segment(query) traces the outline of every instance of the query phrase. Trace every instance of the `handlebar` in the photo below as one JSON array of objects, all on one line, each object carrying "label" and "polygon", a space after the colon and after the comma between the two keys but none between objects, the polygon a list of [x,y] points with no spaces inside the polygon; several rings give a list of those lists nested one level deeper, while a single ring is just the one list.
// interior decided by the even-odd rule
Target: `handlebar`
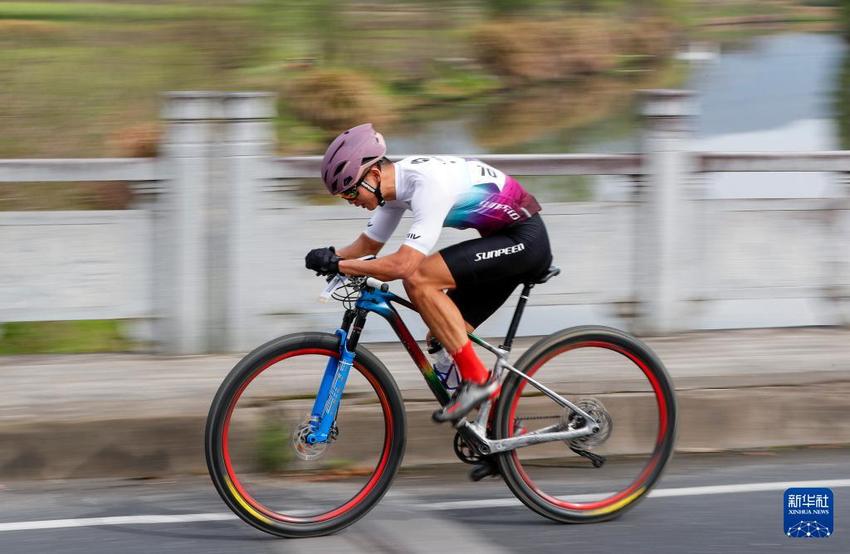
[{"label": "handlebar", "polygon": [[352,284],[361,288],[368,287],[376,289],[385,292],[389,292],[389,284],[372,277],[349,277],[342,274],[336,274],[328,279],[328,284],[319,297],[319,302],[326,303],[333,297],[333,293],[338,289],[346,286]]},{"label": "handlebar", "polygon": [[[364,286],[376,289],[385,292],[389,292],[389,284],[372,277],[364,277],[360,276],[354,277],[349,277],[340,273],[327,278],[328,285],[320,295],[319,302],[328,302],[333,296],[333,294],[337,289],[352,283],[362,288]],[[375,255],[368,255],[357,259],[364,260],[374,259]]]}]

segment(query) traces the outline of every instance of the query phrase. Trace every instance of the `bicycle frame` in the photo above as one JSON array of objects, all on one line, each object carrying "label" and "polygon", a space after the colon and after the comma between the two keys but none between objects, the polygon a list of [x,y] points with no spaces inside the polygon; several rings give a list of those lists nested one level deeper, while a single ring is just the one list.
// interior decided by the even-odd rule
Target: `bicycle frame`
[{"label": "bicycle frame", "polygon": [[[346,310],[341,327],[335,332],[340,338],[340,359],[331,358],[328,362],[311,414],[310,424],[313,432],[307,435],[307,442],[311,444],[328,441],[335,420],[348,374],[354,361],[354,353],[368,313],[376,313],[387,321],[422,374],[438,402],[442,405],[449,403],[450,395],[392,303],[397,303],[412,310],[418,311],[409,301],[381,288],[367,287],[360,294],[353,309]],[[470,340],[494,354],[497,358],[493,370],[496,378],[501,379],[506,370],[519,376],[561,406],[571,410],[584,419],[585,425],[581,428],[562,431],[560,423],[515,437],[497,440],[487,438],[487,425],[493,401],[489,399],[483,403],[474,422],[462,419],[456,426],[460,433],[484,455],[496,452],[502,452],[529,445],[555,441],[566,441],[596,433],[599,429],[598,423],[587,413],[571,402],[508,363],[507,358],[531,285],[526,285],[510,326],[505,342],[506,347],[494,347],[473,333],[468,333]]]}]

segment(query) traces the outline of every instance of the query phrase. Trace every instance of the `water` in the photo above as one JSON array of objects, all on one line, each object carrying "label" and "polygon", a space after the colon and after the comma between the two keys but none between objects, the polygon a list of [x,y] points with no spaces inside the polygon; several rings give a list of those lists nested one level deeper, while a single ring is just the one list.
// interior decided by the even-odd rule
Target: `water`
[{"label": "water", "polygon": [[[850,93],[838,84],[848,60],[847,47],[838,35],[823,33],[785,33],[752,38],[732,46],[721,45],[717,58],[685,63],[689,68],[679,87],[696,91],[700,114],[695,121],[693,149],[699,151],[811,151],[849,148],[840,139],[840,126],[850,127],[840,108],[841,102],[850,103]],[[391,154],[435,152],[457,154],[553,152],[637,152],[639,129],[635,122],[632,89],[641,87],[614,81],[570,86],[541,87],[482,102],[471,102],[447,112],[414,114],[414,122],[402,130],[387,133]],[[713,175],[707,182],[707,195],[714,197],[819,197],[840,194],[831,174],[748,174]],[[533,181],[530,188],[545,201],[562,200],[563,179]],[[593,195],[598,198],[620,197],[628,188],[628,183],[609,178],[599,178]]]}]

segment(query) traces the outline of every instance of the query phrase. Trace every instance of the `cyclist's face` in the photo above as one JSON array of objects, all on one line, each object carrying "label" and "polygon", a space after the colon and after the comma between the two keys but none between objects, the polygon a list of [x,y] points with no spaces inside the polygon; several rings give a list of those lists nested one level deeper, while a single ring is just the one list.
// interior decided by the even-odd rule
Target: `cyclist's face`
[{"label": "cyclist's face", "polygon": [[356,187],[348,194],[339,195],[350,204],[370,210],[374,210],[378,205],[378,201],[376,195],[370,189],[375,190],[380,183],[380,170],[373,166],[367,172]]}]

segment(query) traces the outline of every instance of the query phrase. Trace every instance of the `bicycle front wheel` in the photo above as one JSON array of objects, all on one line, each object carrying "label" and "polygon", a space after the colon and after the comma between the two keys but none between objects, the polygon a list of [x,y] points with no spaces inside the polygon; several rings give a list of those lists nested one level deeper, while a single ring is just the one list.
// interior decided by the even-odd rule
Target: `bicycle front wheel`
[{"label": "bicycle front wheel", "polygon": [[401,395],[386,367],[365,348],[358,346],[329,442],[310,445],[305,441],[314,400],[329,360],[339,358],[338,337],[320,333],[302,333],[276,339],[252,352],[233,369],[221,386],[211,406],[206,432],[206,452],[208,469],[218,492],[230,508],[246,522],[266,532],[285,537],[304,537],[328,534],[350,525],[369,511],[387,490],[401,463],[405,441],[405,417]]},{"label": "bicycle front wheel", "polygon": [[[659,477],[673,450],[676,427],[676,407],[673,386],[661,362],[645,344],[620,331],[606,327],[589,326],[568,329],[542,339],[528,350],[516,364],[517,368],[579,407],[599,423],[599,432],[570,441],[556,441],[521,448],[499,455],[498,462],[507,485],[522,502],[537,513],[559,522],[574,523],[598,522],[615,517],[644,498]],[[510,375],[504,385],[496,410],[496,438],[514,437],[537,431],[564,431],[583,428],[584,420],[570,409],[563,407],[517,375]]]}]

